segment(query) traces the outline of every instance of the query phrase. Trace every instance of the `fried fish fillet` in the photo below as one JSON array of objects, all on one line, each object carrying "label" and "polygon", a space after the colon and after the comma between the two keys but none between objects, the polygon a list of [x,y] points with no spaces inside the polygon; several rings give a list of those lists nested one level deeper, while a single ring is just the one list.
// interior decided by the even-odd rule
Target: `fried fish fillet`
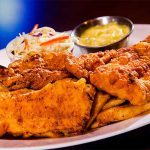
[{"label": "fried fish fillet", "polygon": [[63,52],[42,52],[44,53],[40,53],[36,54],[37,53],[28,56],[23,59],[20,59],[12,63],[8,66],[9,72],[9,73],[13,74],[11,73],[20,73],[25,70],[27,69],[40,68],[44,68],[50,70],[64,70],[65,68],[65,63],[67,55],[70,55]]},{"label": "fried fish fillet", "polygon": [[1,68],[0,71],[0,80],[2,84],[3,84],[11,90],[16,90],[24,88],[30,88],[36,90],[40,89],[49,83],[52,83],[58,80],[60,80],[66,78],[71,77],[71,75],[68,71],[64,70],[65,66],[65,64],[64,62],[67,55],[64,53],[42,53],[40,54],[36,54],[29,56],[26,58],[18,60],[12,63],[7,67],[9,68]]},{"label": "fried fish fillet", "polygon": [[129,100],[131,104],[136,105],[141,105],[147,103],[150,99],[150,79],[149,75],[150,69],[150,44],[149,42],[150,36],[143,41],[137,44],[127,48],[122,48],[117,50],[113,50],[102,52],[88,54],[77,57],[72,56],[67,58],[66,66],[66,70],[71,73],[78,78],[84,77],[85,78],[92,84],[97,87],[97,88],[106,92],[121,99]]},{"label": "fried fish fillet", "polygon": [[1,82],[1,83],[7,87],[8,87],[9,90],[16,90],[24,88],[28,88],[36,90],[38,90],[42,88],[49,83],[52,83],[58,80],[65,79],[63,78],[71,77],[71,76],[68,72],[64,71],[56,71],[58,70],[51,71],[47,69],[39,68],[36,68],[32,69],[27,69],[23,71],[21,72],[23,73],[17,73],[9,76],[9,75],[0,78]]},{"label": "fried fish fillet", "polygon": [[[131,104],[136,105],[141,105],[147,103],[150,99],[150,79],[149,75],[150,69],[150,43],[141,42],[136,45],[130,48],[126,48],[126,52],[122,53],[120,56],[116,57],[113,59],[107,64],[97,67],[95,71],[90,74],[90,82],[98,88],[107,92],[110,94],[120,98],[120,99],[124,99],[129,100]],[[118,52],[121,53],[121,50]]]},{"label": "fried fish fillet", "polygon": [[95,92],[95,88],[91,85],[87,84],[86,83],[85,79],[81,79],[77,81],[72,79],[66,78],[68,79],[59,80],[52,84],[50,83],[40,90],[33,90],[25,89],[14,91],[1,91],[0,94],[0,134],[1,136],[7,133],[16,136],[21,136],[25,137],[32,136],[43,136],[52,137],[67,136],[82,133],[84,130],[86,124],[90,117],[90,112],[92,104],[92,100],[94,96]]}]

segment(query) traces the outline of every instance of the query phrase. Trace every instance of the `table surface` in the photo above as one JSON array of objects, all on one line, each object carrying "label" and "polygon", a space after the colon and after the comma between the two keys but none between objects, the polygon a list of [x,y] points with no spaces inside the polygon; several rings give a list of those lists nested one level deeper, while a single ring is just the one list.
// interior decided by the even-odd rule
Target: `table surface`
[{"label": "table surface", "polygon": [[[124,16],[129,18],[135,23],[139,23],[150,24],[149,13],[150,15],[150,0],[25,0],[20,1],[18,0],[0,0],[0,49],[4,48],[9,41],[15,37],[18,33],[23,31],[28,32],[30,31],[35,23],[39,23],[41,27],[42,26],[50,26],[54,28],[59,31],[69,30],[73,28],[80,23],[88,19],[94,18],[100,16],[111,15]],[[150,149],[150,142],[149,138],[150,132],[150,125],[146,126],[124,134],[113,137],[103,140],[86,144],[65,148],[62,150],[77,150],[98,149],[142,149],[146,150]]]}]

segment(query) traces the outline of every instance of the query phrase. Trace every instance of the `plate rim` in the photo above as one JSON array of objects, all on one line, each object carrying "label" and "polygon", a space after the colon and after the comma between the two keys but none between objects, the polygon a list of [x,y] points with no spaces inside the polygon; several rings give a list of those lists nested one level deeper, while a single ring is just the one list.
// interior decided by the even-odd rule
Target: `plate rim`
[{"label": "plate rim", "polygon": [[[118,135],[132,131],[137,129],[141,127],[143,127],[149,124],[150,124],[150,120],[145,123],[140,124],[132,127],[132,125],[130,128],[130,126],[124,129],[105,134],[103,138],[99,138],[102,136],[100,135],[88,138],[83,139],[81,140],[79,139],[74,141],[63,143],[58,144],[54,144],[50,145],[51,144],[41,146],[37,146],[21,147],[10,148],[0,147],[0,150],[33,150],[50,149],[63,148],[67,147],[72,146],[80,145],[93,142],[104,139],[116,136],[117,135]],[[148,114],[142,117],[147,117],[150,118],[150,114]],[[141,116],[138,116],[130,119],[128,119],[128,121],[135,118],[139,118]],[[115,124],[110,124],[112,125],[107,125],[107,127],[113,125]],[[123,122],[122,120],[121,122],[117,122],[119,123]],[[52,139],[50,138],[49,138],[50,140]],[[6,140],[4,139],[2,139],[2,140]],[[127,121],[127,120],[123,120],[126,121]],[[142,119],[144,118],[140,118]],[[104,127],[106,127],[105,125]],[[66,138],[68,138],[67,136]],[[0,140],[1,142],[1,139]]]}]

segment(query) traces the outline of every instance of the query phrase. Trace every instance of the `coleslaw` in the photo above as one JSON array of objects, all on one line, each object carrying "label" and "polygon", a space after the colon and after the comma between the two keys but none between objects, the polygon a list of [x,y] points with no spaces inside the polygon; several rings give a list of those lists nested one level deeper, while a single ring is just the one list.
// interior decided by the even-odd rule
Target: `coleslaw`
[{"label": "coleslaw", "polygon": [[22,58],[27,55],[29,55],[33,53],[40,53],[41,51],[56,52],[67,51],[65,52],[72,51],[73,49],[74,44],[70,36],[66,33],[65,32],[61,33],[57,32],[52,28],[48,27],[44,27],[38,28],[38,25],[36,24],[30,33],[26,34],[24,32],[18,36],[7,45],[6,50],[9,57],[12,61],[18,59]]}]

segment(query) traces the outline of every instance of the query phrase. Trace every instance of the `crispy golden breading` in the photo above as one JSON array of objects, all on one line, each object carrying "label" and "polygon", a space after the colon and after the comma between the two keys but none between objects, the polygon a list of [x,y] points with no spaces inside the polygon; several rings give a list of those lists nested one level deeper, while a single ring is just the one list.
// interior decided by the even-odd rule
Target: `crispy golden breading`
[{"label": "crispy golden breading", "polygon": [[[149,78],[145,78],[145,76],[149,76],[150,66],[150,44],[148,43],[140,42],[140,43],[134,46],[129,49],[126,48],[127,51],[123,53],[118,57],[115,58],[111,60],[111,62],[102,66],[98,67],[95,71],[90,74],[90,82],[98,88],[107,92],[110,94],[120,98],[121,99],[125,99],[129,100],[131,104],[136,105],[140,105],[144,104],[148,101],[150,100],[150,90],[149,85],[150,87],[150,82]],[[121,52],[120,50],[119,53]]]},{"label": "crispy golden breading", "polygon": [[140,114],[149,110],[150,110],[150,101],[149,103],[139,106],[134,106],[130,105],[120,106],[113,107],[109,109],[107,109],[99,113],[97,117],[95,122],[92,124],[91,128],[95,128],[103,126],[113,122],[115,122],[128,119],[136,116]]},{"label": "crispy golden breading", "polygon": [[10,90],[16,90],[24,88],[30,88],[36,90],[40,89],[49,83],[52,83],[58,80],[60,80],[66,78],[71,77],[71,75],[68,71],[64,70],[65,66],[65,61],[67,54],[63,53],[44,53],[40,54],[35,54],[21,60],[21,59],[14,62],[9,65],[8,68],[0,68],[0,81]]},{"label": "crispy golden breading", "polygon": [[71,77],[71,76],[68,72],[64,71],[51,71],[46,69],[40,68],[35,68],[33,69],[29,69],[25,70],[20,74],[16,74],[6,77],[1,78],[1,83],[7,87],[8,87],[9,90],[16,90],[24,88],[30,88],[36,90],[43,88],[43,87],[49,83],[52,83],[58,80],[65,79],[63,78]]},{"label": "crispy golden breading", "polygon": [[52,84],[50,83],[46,86],[40,90],[35,91],[33,90],[27,90],[29,89],[7,92],[0,92],[0,101],[1,99],[0,108],[0,134],[1,136],[7,133],[14,135],[12,136],[17,136],[21,135],[25,137],[28,136],[49,136],[47,137],[66,136],[81,133],[83,131],[87,121],[89,120],[91,107],[93,102],[91,101],[94,97],[95,91],[94,87],[85,83],[85,79],[81,79],[77,81],[72,79],[63,79],[56,82]]},{"label": "crispy golden breading", "polygon": [[94,71],[96,68],[107,63],[114,57],[118,54],[117,53],[115,50],[111,50],[111,51],[100,52],[87,54],[81,55],[80,57],[76,57],[69,55],[66,60],[66,70],[71,73],[78,78],[84,77],[84,78],[88,79],[90,72]]},{"label": "crispy golden breading", "polygon": [[1,82],[0,85],[0,92],[10,91],[7,89],[9,88],[6,88]]},{"label": "crispy golden breading", "polygon": [[21,59],[16,61],[12,63],[8,66],[9,72],[10,73],[12,74],[13,72],[17,73],[21,73],[23,70],[37,68],[45,68],[49,70],[64,70],[65,68],[65,64],[66,56],[70,54],[67,54],[63,52],[56,52],[58,53],[53,52],[49,53],[51,52],[43,52],[43,53],[30,55],[27,57],[21,60]]}]

